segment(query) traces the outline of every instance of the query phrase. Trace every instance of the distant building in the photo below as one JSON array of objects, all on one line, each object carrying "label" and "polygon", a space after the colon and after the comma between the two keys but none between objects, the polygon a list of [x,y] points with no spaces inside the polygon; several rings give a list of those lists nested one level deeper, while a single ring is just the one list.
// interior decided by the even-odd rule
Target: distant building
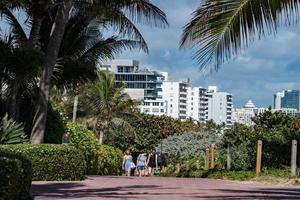
[{"label": "distant building", "polygon": [[205,88],[201,87],[187,87],[187,118],[189,118],[195,121],[205,122],[205,113],[207,105],[206,90]]},{"label": "distant building", "polygon": [[281,99],[281,108],[287,108],[300,109],[300,90],[286,90],[285,92],[284,90],[284,95]]},{"label": "distant building", "polygon": [[282,92],[277,92],[274,96],[273,108],[276,109],[281,109],[281,100],[284,95],[284,91]]},{"label": "distant building", "polygon": [[207,100],[205,118],[206,121],[211,120],[218,124],[222,124],[224,123],[226,128],[230,128],[232,125],[232,111],[233,107],[232,98],[232,94],[225,92],[221,92],[217,91],[217,87],[215,86],[209,86],[206,95]]},{"label": "distant building", "polygon": [[[141,100],[155,100],[162,97],[161,94],[162,89],[161,87],[162,83],[165,79],[164,75],[155,71],[151,71],[147,69],[139,69],[139,62],[134,60],[127,60],[112,60],[100,66],[100,70],[107,70],[111,71],[115,74],[116,82],[119,83],[124,83],[126,87],[125,91],[134,99]],[[166,76],[167,74],[165,71],[164,73]]]},{"label": "distant building", "polygon": [[181,119],[183,120],[187,118],[187,92],[188,82],[186,81],[176,81],[178,82],[172,81],[164,81],[162,85],[162,97],[165,102],[167,102],[166,109],[166,115],[175,118]]},{"label": "distant building", "polygon": [[252,120],[252,119],[258,112],[258,108],[256,108],[256,107],[252,101],[253,100],[248,100],[248,101],[243,108],[235,108],[233,111],[233,122],[236,123],[244,124],[245,125],[250,126],[254,125],[254,122]]}]

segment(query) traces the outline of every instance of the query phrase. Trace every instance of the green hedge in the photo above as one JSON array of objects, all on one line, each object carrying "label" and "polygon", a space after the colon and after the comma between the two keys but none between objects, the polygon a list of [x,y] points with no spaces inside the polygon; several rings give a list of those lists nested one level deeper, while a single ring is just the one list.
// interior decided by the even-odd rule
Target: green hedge
[{"label": "green hedge", "polygon": [[116,148],[109,146],[105,145],[101,145],[98,151],[99,155],[99,163],[100,173],[98,174],[105,175],[121,175],[122,171],[122,158],[123,156],[122,151]]},{"label": "green hedge", "polygon": [[85,176],[85,172],[86,166],[85,162],[84,157],[81,151],[70,145],[66,145],[44,144],[39,145],[27,144],[27,145],[24,144],[20,145],[4,145],[0,146],[0,151],[6,151],[20,154],[27,158],[31,161],[33,169],[33,180],[45,180],[49,181],[72,180],[83,180]]},{"label": "green hedge", "polygon": [[27,159],[19,155],[8,153],[2,151],[0,154],[0,200],[14,200],[16,199],[21,200],[25,200],[30,199],[30,192],[32,176],[32,167],[31,162]]},{"label": "green hedge", "polygon": [[71,139],[71,144],[75,146],[75,147],[83,152],[87,166],[86,174],[91,175],[96,175],[98,174],[100,169],[99,166],[99,155],[98,157],[99,142],[95,134],[82,125],[73,123],[68,123],[67,126],[67,131],[69,132]]}]

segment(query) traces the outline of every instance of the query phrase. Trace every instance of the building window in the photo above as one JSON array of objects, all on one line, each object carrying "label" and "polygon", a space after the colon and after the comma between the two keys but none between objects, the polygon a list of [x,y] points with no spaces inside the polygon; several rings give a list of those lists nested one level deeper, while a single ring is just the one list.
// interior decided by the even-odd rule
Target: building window
[{"label": "building window", "polygon": [[191,94],[193,97],[194,93],[194,92],[192,92]]},{"label": "building window", "polygon": [[164,113],[164,109],[161,109],[160,112],[163,113]]},{"label": "building window", "polygon": [[170,101],[172,102],[173,100],[171,97]]},{"label": "building window", "polygon": [[144,108],[143,111],[145,113],[149,113],[150,111],[150,109],[146,108]]},{"label": "building window", "polygon": [[190,109],[193,110],[193,108]]},{"label": "building window", "polygon": [[191,100],[193,100],[193,97],[191,97]]},{"label": "building window", "polygon": [[173,106],[171,103],[170,105],[171,109]]},{"label": "building window", "polygon": [[190,104],[193,105],[193,102]]},{"label": "building window", "polygon": [[154,113],[158,113],[159,111],[159,109],[157,108],[153,108],[152,111]]},{"label": "building window", "polygon": [[161,106],[164,106],[164,103],[161,103]]},{"label": "building window", "polygon": [[150,106],[150,102],[144,102],[145,107],[146,106]]},{"label": "building window", "polygon": [[153,102],[153,106],[159,106],[159,102]]}]

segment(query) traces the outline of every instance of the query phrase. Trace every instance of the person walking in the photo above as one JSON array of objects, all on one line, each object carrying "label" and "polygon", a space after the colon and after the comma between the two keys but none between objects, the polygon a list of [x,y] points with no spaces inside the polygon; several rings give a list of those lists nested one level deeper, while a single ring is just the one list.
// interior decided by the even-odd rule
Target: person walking
[{"label": "person walking", "polygon": [[127,149],[124,154],[122,167],[125,172],[125,176],[131,176],[132,162],[133,164],[132,159],[131,151],[128,149]]},{"label": "person walking", "polygon": [[147,161],[147,155],[145,151],[146,150],[142,150],[138,157],[137,158],[137,167],[138,173],[140,177],[143,176],[145,176],[145,172]]},{"label": "person walking", "polygon": [[150,154],[149,154],[148,158],[147,165],[149,169],[149,173],[151,177],[152,176],[154,175],[154,170],[158,168],[157,156],[156,151],[154,148]]}]

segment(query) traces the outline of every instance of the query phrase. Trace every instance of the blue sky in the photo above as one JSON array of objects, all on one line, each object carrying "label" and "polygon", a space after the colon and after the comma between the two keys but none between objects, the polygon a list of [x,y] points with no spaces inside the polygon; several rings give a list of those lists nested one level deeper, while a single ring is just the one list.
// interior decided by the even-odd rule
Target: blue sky
[{"label": "blue sky", "polygon": [[190,78],[192,85],[197,86],[217,85],[223,91],[227,91],[233,93],[234,97],[234,103],[236,107],[243,106],[250,97],[256,105],[265,107],[271,105],[273,100],[273,94],[284,89],[300,89],[300,25],[292,27],[284,27],[280,28],[276,36],[271,36],[255,42],[238,57],[222,67],[220,71],[205,75],[199,72],[199,68],[195,62],[191,59],[191,53],[187,50],[179,50],[178,45],[183,27],[191,17],[191,14],[199,5],[200,0],[154,0],[153,3],[161,8],[167,15],[170,26],[166,29],[156,29],[152,27],[139,27],[149,45],[150,51],[149,55],[139,52],[127,52],[117,57],[136,59],[140,61],[141,66],[151,68],[157,70],[169,72],[173,80],[178,80]]}]

